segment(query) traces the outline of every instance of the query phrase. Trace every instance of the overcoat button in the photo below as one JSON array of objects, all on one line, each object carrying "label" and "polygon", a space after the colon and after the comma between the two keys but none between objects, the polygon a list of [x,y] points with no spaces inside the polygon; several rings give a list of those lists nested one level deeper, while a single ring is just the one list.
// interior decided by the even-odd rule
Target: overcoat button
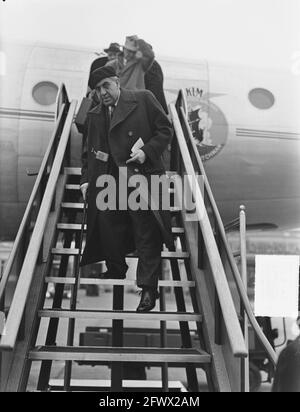
[{"label": "overcoat button", "polygon": [[132,137],[133,136],[133,132],[131,131],[128,132],[129,137]]},{"label": "overcoat button", "polygon": [[134,172],[137,172],[135,173],[139,172],[139,169],[134,169]]}]

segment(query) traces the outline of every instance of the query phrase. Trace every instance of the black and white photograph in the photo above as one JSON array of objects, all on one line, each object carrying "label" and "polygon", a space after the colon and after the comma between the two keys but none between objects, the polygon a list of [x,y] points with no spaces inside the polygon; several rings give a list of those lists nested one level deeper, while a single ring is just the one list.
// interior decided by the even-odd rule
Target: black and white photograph
[{"label": "black and white photograph", "polygon": [[79,392],[89,397],[86,405],[130,410],[147,407],[201,407],[201,393],[300,393],[300,0],[48,0],[0,0],[0,392]]}]

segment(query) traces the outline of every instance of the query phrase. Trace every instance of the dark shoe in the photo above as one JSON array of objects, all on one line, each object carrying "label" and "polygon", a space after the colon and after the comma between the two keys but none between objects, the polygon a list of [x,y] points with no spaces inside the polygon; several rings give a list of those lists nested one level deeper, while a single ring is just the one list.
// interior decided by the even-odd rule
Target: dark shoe
[{"label": "dark shoe", "polygon": [[106,280],[107,279],[115,279],[122,280],[126,278],[126,274],[122,275],[114,274],[108,271],[107,271],[103,273],[101,273],[99,274],[99,278],[102,279]]},{"label": "dark shoe", "polygon": [[137,312],[148,312],[152,310],[155,307],[156,303],[156,299],[160,298],[159,297],[159,294],[155,288],[151,288],[147,287],[148,288],[143,288],[141,296],[141,300],[139,305],[137,309]]}]

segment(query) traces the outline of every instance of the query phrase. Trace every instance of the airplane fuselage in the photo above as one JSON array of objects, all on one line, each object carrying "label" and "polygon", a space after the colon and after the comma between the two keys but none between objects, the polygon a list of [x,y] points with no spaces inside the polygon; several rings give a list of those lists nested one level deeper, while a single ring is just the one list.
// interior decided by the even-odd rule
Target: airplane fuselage
[{"label": "airplane fuselage", "polygon": [[[168,102],[175,100],[179,89],[183,88],[187,94],[192,131],[200,153],[205,162],[207,173],[225,224],[238,216],[240,204],[246,205],[249,224],[283,228],[293,228],[300,227],[300,123],[297,111],[299,100],[299,79],[291,73],[284,73],[238,67],[224,66],[206,62],[186,62],[169,59],[158,59],[165,73],[165,93]],[[37,171],[54,127],[55,95],[61,83],[65,84],[70,98],[80,101],[86,92],[91,63],[98,57],[93,51],[51,46],[9,45],[2,45],[0,79],[0,241],[14,239],[35,179],[27,175],[26,170]],[[78,167],[80,160],[81,136],[74,127],[72,144],[73,162]]]}]

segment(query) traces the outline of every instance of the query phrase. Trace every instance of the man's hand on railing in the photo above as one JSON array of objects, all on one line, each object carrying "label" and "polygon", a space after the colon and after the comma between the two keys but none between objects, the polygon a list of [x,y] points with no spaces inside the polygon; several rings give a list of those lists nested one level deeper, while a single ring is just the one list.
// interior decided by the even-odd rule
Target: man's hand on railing
[{"label": "man's hand on railing", "polygon": [[81,190],[84,201],[88,200],[87,199],[87,195],[88,189],[89,184],[87,183],[85,183],[80,186],[80,190]]}]

